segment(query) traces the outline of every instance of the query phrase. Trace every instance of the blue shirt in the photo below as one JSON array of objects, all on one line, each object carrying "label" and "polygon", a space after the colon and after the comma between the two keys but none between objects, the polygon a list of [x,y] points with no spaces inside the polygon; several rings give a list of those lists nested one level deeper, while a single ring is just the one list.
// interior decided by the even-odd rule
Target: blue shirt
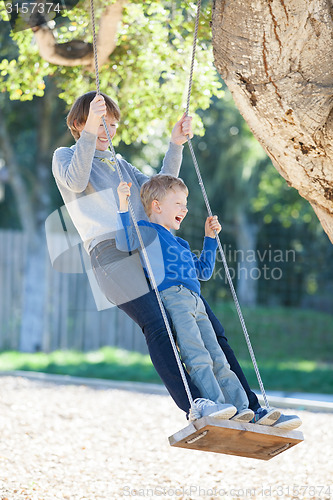
[{"label": "blue shirt", "polygon": [[[204,242],[203,249],[199,257],[192,253],[188,242],[179,237],[174,236],[169,230],[162,226],[145,220],[141,220],[137,223],[140,227],[140,231],[158,287],[158,290],[161,291],[175,285],[182,285],[200,295],[200,285],[199,280],[208,280],[212,275],[215,263],[217,243],[215,238],[205,237]],[[116,245],[119,250],[129,252],[141,247],[135,229],[131,223],[130,219],[129,212],[118,212],[118,229],[116,235]],[[144,260],[141,254],[142,265],[146,268]]]}]

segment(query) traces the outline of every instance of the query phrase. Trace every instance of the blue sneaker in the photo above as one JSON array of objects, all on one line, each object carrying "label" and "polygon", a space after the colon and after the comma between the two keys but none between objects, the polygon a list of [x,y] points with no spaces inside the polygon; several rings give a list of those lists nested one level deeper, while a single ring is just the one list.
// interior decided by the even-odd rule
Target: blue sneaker
[{"label": "blue sneaker", "polygon": [[253,419],[249,422],[256,424],[271,426],[272,425],[280,418],[281,414],[280,410],[270,408],[268,409],[260,407],[257,411],[256,409]]}]

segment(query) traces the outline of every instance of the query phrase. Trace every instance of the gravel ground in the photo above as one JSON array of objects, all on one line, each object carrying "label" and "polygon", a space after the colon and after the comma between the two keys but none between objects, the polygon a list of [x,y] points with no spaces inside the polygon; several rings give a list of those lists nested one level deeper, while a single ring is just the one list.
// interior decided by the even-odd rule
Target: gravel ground
[{"label": "gravel ground", "polygon": [[211,453],[171,448],[166,438],[186,425],[184,414],[176,408],[170,397],[114,390],[102,390],[81,386],[48,384],[15,377],[1,377],[0,382],[0,500],[110,499],[121,498],[205,499],[276,499],[281,498],[306,499],[333,499],[333,461],[332,457],[333,433],[333,414],[298,412],[303,420],[302,430],[306,441],[267,462]]}]

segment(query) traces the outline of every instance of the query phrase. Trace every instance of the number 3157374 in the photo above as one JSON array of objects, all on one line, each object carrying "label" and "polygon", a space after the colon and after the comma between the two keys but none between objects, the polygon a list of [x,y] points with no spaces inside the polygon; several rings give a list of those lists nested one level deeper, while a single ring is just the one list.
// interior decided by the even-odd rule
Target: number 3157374
[{"label": "number 3157374", "polygon": [[5,3],[7,13],[10,14],[16,13],[29,14],[38,13],[43,14],[47,14],[51,12],[55,12],[60,13],[60,4],[51,2],[25,2],[21,3]]}]

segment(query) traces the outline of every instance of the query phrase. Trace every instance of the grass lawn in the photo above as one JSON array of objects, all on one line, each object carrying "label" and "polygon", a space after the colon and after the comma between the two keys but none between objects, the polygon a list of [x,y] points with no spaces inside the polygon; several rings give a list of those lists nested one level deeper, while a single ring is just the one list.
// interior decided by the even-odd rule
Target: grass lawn
[{"label": "grass lawn", "polygon": [[[332,393],[333,383],[333,317],[328,314],[297,309],[281,308],[257,308],[251,309],[244,308],[243,312],[261,374],[266,390],[275,390]],[[50,353],[29,354],[10,351],[0,352],[0,370],[22,370],[119,380],[128,380],[159,383],[160,380],[151,363],[149,356],[110,347],[103,347],[97,351],[85,353],[74,351],[57,351]],[[241,327],[233,304],[215,305],[214,310],[224,326],[229,340],[246,375],[251,386],[257,390],[258,385]]]},{"label": "grass lawn", "polygon": [[56,374],[63,374],[82,377],[118,380],[127,380],[160,383],[160,379],[153,366],[148,355],[144,355],[112,347],[104,347],[96,351],[87,352],[85,353],[73,350],[67,351],[56,351],[49,353],[37,353],[33,354],[21,353],[14,351],[6,351],[0,353],[0,368],[2,371],[9,370],[20,370],[35,371]]}]

